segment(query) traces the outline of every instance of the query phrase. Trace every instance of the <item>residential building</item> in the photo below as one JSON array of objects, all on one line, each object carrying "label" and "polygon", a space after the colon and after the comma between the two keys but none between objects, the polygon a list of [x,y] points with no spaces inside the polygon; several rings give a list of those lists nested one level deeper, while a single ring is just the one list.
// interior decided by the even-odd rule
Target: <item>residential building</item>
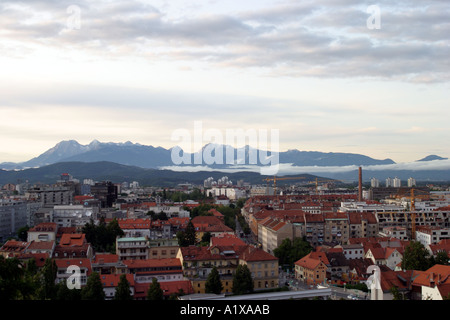
[{"label": "residential building", "polygon": [[117,274],[121,274],[126,272],[124,270],[128,267],[122,262],[124,261],[119,260],[119,256],[115,254],[105,253],[96,253],[94,257],[91,259],[91,263],[92,271],[98,273],[102,275]]},{"label": "residential building", "polygon": [[148,253],[149,243],[147,238],[143,237],[124,237],[116,239],[116,253],[119,257],[120,260],[144,260],[148,259]]},{"label": "residential building", "polygon": [[82,205],[58,205],[53,207],[52,214],[52,222],[58,223],[58,227],[76,227],[80,230],[85,224],[90,222],[91,219],[96,220],[98,213],[98,208],[94,207],[86,207]]},{"label": "residential building", "polygon": [[106,181],[102,182],[98,182],[91,186],[90,189],[91,194],[97,199],[100,200],[102,209],[103,208],[110,208],[118,198],[118,186],[109,181]]},{"label": "residential building", "polygon": [[346,213],[336,212],[331,213],[324,213],[324,242],[331,244],[344,244],[348,242],[349,236],[349,227],[348,218]]},{"label": "residential building", "polygon": [[75,188],[73,185],[69,186],[60,185],[56,186],[39,186],[30,188],[26,191],[25,195],[27,199],[37,201],[41,203],[42,207],[47,208],[52,208],[58,205],[69,205],[73,202],[73,198],[75,194]]},{"label": "residential building", "polygon": [[359,259],[363,259],[364,257],[364,248],[362,244],[345,244],[341,246],[343,251],[344,256],[349,260]]},{"label": "residential building", "polygon": [[16,236],[19,229],[27,225],[28,217],[28,209],[27,204],[25,201],[9,199],[0,199],[0,242],[4,242],[7,238]]},{"label": "residential building", "polygon": [[321,259],[312,257],[309,253],[308,255],[302,258],[295,262],[294,267],[295,265],[295,278],[307,285],[315,285],[322,284],[326,280],[327,274],[327,266]]},{"label": "residential building", "polygon": [[148,259],[159,259],[176,258],[179,249],[178,240],[175,238],[168,239],[163,239],[149,240],[149,250]]},{"label": "residential building", "polygon": [[6,258],[15,257],[16,257],[24,253],[30,243],[28,242],[19,241],[15,240],[7,240],[0,249],[0,255]]},{"label": "residential building", "polygon": [[34,253],[32,254],[38,253],[42,253],[46,254],[50,257],[52,257],[56,246],[55,241],[33,241],[32,240],[24,251],[25,254],[30,253]]},{"label": "residential building", "polygon": [[368,212],[348,212],[349,226],[349,238],[372,237],[377,236],[378,232],[379,232],[378,225],[375,214]]},{"label": "residential building", "polygon": [[53,257],[57,259],[63,258],[86,258],[91,259],[93,256],[93,249],[91,245],[86,241],[85,234],[79,233],[73,234],[63,234],[59,242],[56,246],[54,250]]},{"label": "residential building", "polygon": [[416,294],[413,298],[423,300],[442,300],[450,298],[450,266],[436,264],[432,267],[427,270],[422,272],[418,272],[418,276],[414,278],[414,280],[412,284],[413,290]]},{"label": "residential building", "polygon": [[392,226],[388,227],[384,227],[379,233],[379,235],[384,237],[395,238],[401,240],[409,240],[409,238],[407,228],[403,227],[395,226]]},{"label": "residential building", "polygon": [[239,258],[239,264],[243,264],[247,265],[252,274],[254,290],[265,289],[271,289],[279,287],[279,269],[278,258],[262,250],[252,246],[246,246],[244,250],[240,253]]},{"label": "residential building", "polygon": [[49,222],[47,223],[41,223],[33,227],[28,230],[27,241],[29,242],[36,241],[55,241],[58,228],[57,224],[53,222]]},{"label": "residential building", "polygon": [[[121,275],[119,274],[101,274],[100,276],[100,280],[102,284],[104,292],[105,292],[105,300],[110,300],[114,299],[114,298],[118,284],[119,284]],[[135,286],[134,275],[132,274],[126,274],[126,280],[128,281],[130,288],[130,293],[131,297],[134,297],[135,291]]]},{"label": "residential building", "polygon": [[62,259],[54,259],[54,260],[58,268],[55,283],[65,282],[72,274],[75,269],[80,277],[80,285],[85,286],[87,282],[88,277],[92,272],[91,264],[91,260],[87,258],[66,258]]},{"label": "residential building", "polygon": [[234,230],[224,224],[224,223],[220,218],[213,216],[196,216],[191,221],[196,231],[196,238],[200,241],[205,233],[209,232],[211,235],[213,237],[218,235],[224,233],[234,234]]},{"label": "residential building", "polygon": [[444,239],[450,239],[450,228],[444,228],[428,226],[417,226],[416,229],[416,240],[423,244],[425,247],[431,244],[435,244],[439,242]]},{"label": "residential building", "polygon": [[394,270],[401,263],[403,255],[396,248],[386,247],[385,248],[381,247],[370,247],[363,258],[372,260],[373,264],[379,266],[383,265],[388,267],[389,269]]}]

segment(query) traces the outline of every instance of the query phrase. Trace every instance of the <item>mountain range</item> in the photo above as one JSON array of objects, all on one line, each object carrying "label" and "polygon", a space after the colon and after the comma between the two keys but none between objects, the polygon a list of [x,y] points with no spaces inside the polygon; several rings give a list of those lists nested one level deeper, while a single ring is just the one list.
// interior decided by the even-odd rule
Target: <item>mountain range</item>
[{"label": "mountain range", "polygon": [[[107,161],[125,165],[137,166],[143,168],[158,169],[174,165],[171,155],[174,148],[168,149],[160,147],[148,146],[130,142],[120,143],[103,143],[96,140],[87,145],[82,145],[73,139],[60,142],[50,149],[38,156],[27,161],[19,163],[4,162],[0,164],[0,169],[11,170],[40,167],[60,162],[90,162]],[[310,151],[289,150],[279,153],[279,163],[290,163],[296,166],[338,166],[395,164],[393,160],[389,159],[379,160],[360,154],[346,153],[329,153]],[[207,152],[215,156],[214,151],[222,150],[223,156],[218,156],[215,163],[206,165],[205,159],[197,165],[207,166],[211,168],[220,169],[229,168],[234,165],[227,165],[226,150],[233,152],[235,165],[243,165],[248,164],[263,165],[259,156],[261,151],[248,146],[241,148],[235,148],[228,146],[208,144],[194,154],[186,153],[191,163],[208,148]],[[182,167],[190,164],[180,163]],[[253,159],[257,160],[256,164]]]},{"label": "mountain range", "polygon": [[[218,179],[225,175],[232,176],[235,181],[242,179],[247,182],[260,183],[262,176],[259,169],[264,165],[271,164],[260,160],[268,159],[260,151],[251,147],[235,148],[228,146],[208,144],[195,153],[184,154],[192,163],[199,155],[209,154],[217,159],[216,163],[208,164],[204,160],[199,164],[182,163],[176,166],[172,160],[172,153],[183,155],[179,147],[168,149],[129,142],[119,143],[93,141],[85,146],[72,139],[60,142],[42,154],[25,162],[17,163],[5,162],[0,164],[0,184],[15,183],[19,180],[34,182],[51,183],[58,179],[61,173],[68,172],[78,179],[89,178],[96,180],[127,181],[138,181],[143,184],[160,185],[171,185],[184,182],[202,183],[203,180],[211,176]],[[403,180],[413,177],[417,180],[436,181],[450,181],[450,160],[436,155],[430,155],[422,159],[408,163],[396,163],[390,159],[379,160],[360,154],[289,150],[278,154],[280,166],[279,176],[294,176],[323,177],[348,181],[358,181],[358,166],[363,167],[363,180],[367,181],[374,177],[382,181],[388,177],[398,177]],[[234,164],[227,164],[226,157],[227,151],[232,152]],[[255,155],[257,160],[255,164],[251,161]],[[274,156],[269,152],[267,156]]]}]

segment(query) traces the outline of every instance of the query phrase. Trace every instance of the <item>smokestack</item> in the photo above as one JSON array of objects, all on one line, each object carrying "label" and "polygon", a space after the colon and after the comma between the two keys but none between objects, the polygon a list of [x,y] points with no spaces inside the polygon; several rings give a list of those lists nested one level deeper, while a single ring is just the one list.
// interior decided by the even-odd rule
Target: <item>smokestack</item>
[{"label": "smokestack", "polygon": [[362,200],[362,169],[363,168],[359,167],[359,176],[358,193],[358,201],[361,202]]}]

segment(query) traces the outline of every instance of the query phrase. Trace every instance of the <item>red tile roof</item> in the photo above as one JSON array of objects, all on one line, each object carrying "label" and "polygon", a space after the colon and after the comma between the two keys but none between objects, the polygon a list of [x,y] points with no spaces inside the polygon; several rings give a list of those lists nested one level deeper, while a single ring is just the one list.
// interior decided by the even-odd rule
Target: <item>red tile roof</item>
[{"label": "red tile roof", "polygon": [[81,233],[77,233],[73,234],[62,234],[59,244],[61,246],[65,246],[63,247],[69,246],[73,247],[74,246],[81,246],[85,244],[86,242],[85,234]]},{"label": "red tile roof", "polygon": [[[103,287],[117,287],[120,281],[120,279],[121,275],[117,274],[101,274],[100,277]],[[125,276],[131,287],[135,287],[135,283],[133,274],[126,274]]]}]

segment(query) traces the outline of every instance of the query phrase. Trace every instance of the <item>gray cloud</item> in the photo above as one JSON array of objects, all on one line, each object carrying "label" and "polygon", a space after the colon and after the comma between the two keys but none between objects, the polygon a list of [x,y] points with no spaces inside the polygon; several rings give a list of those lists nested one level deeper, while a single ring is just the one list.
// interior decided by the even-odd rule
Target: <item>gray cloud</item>
[{"label": "gray cloud", "polygon": [[165,10],[140,1],[97,2],[81,1],[77,3],[81,10],[81,30],[67,30],[68,7],[73,1],[23,1],[18,5],[11,1],[4,1],[0,6],[2,13],[0,27],[11,41],[38,43],[48,46],[78,48],[82,50],[92,50],[94,54],[100,54],[106,50],[113,54],[111,48],[120,47],[120,52],[143,57],[162,58],[177,61],[200,61],[213,67],[240,68],[263,68],[268,74],[298,77],[310,76],[332,78],[362,77],[380,79],[391,79],[423,83],[448,81],[450,61],[448,50],[450,27],[448,20],[450,6],[447,2],[428,1],[414,2],[405,0],[393,4],[389,1],[378,1],[381,11],[381,30],[368,30],[365,23],[369,15],[365,10],[372,3],[348,0],[342,1],[289,1],[254,11],[242,10],[236,13],[210,14],[199,14],[191,17],[169,18]]}]

